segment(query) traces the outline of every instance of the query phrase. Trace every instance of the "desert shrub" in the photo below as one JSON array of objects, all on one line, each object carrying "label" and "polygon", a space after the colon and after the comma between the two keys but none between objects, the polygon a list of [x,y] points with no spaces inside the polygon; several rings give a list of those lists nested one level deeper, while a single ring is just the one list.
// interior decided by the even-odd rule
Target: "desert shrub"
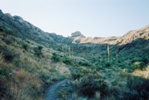
[{"label": "desert shrub", "polygon": [[28,51],[30,47],[29,46],[28,44],[23,44],[22,47],[27,51]]},{"label": "desert shrub", "polygon": [[34,49],[35,55],[39,57],[43,56],[42,49],[44,48],[41,46],[36,47]]},{"label": "desert shrub", "polygon": [[28,40],[26,40],[27,43],[32,43]]},{"label": "desert shrub", "polygon": [[10,70],[7,68],[5,68],[0,65],[0,78],[4,78],[2,79],[7,78],[8,78],[9,74],[10,74]]},{"label": "desert shrub", "polygon": [[133,65],[134,70],[138,69],[143,70],[145,67],[145,63],[143,62],[141,62],[137,61],[139,62],[134,62]]},{"label": "desert shrub", "polygon": [[44,68],[41,72],[40,70],[39,76],[40,74],[40,78],[44,81],[49,79],[50,77],[49,71],[45,69]]},{"label": "desert shrub", "polygon": [[[114,67],[112,66],[117,66],[119,64],[117,62],[113,61],[108,61],[110,62],[104,61],[103,60],[102,64],[105,68]],[[121,64],[122,64],[122,63],[121,62]]]},{"label": "desert shrub", "polygon": [[59,73],[55,72],[50,72],[49,70],[45,69],[44,69],[40,71],[39,74],[40,77],[43,81],[44,82],[48,84],[52,82],[55,82],[64,77],[62,76],[60,76]]},{"label": "desert shrub", "polygon": [[10,61],[10,62],[14,59],[15,55],[7,54],[8,55],[4,55],[4,57],[6,61]]},{"label": "desert shrub", "polygon": [[72,61],[71,60],[68,56],[64,56],[62,60],[64,63],[68,65],[69,64],[70,65]]},{"label": "desert shrub", "polygon": [[127,86],[129,89],[129,91],[126,91],[125,95],[128,95],[124,97],[126,98],[124,99],[131,100],[139,100],[137,99],[142,100],[148,100],[149,96],[148,92],[149,94],[149,79],[146,79],[141,77],[133,76],[129,76],[127,82]]},{"label": "desert shrub", "polygon": [[104,80],[100,79],[96,79],[93,75],[89,75],[85,77],[84,77],[80,83],[79,84],[78,89],[78,93],[84,95],[82,96],[93,97],[94,96],[96,92],[100,92],[101,93],[101,97],[103,97],[107,95],[108,95],[108,85],[107,84]]},{"label": "desert shrub", "polygon": [[142,58],[142,62],[146,63],[145,64],[149,63],[149,61],[148,56],[143,56]]},{"label": "desert shrub", "polygon": [[75,79],[79,79],[79,78],[84,76],[84,74],[80,72],[73,72],[71,73],[74,80]]},{"label": "desert shrub", "polygon": [[109,62],[107,62],[103,65],[106,67],[110,67],[111,65],[111,63]]},{"label": "desert shrub", "polygon": [[3,54],[4,60],[10,62],[14,59],[17,54],[14,50],[4,47],[0,47],[0,52]]},{"label": "desert shrub", "polygon": [[81,67],[81,73],[85,74],[84,75],[92,72],[91,71],[90,69],[85,67]]},{"label": "desert shrub", "polygon": [[42,46],[38,46],[38,50],[42,51],[41,50],[44,48]]},{"label": "desert shrub", "polygon": [[84,66],[90,66],[90,63],[85,61],[81,61],[80,60],[79,65]]},{"label": "desert shrub", "polygon": [[12,41],[5,39],[5,41],[4,39],[5,43],[9,45],[12,44]]},{"label": "desert shrub", "polygon": [[55,53],[53,53],[52,60],[56,62],[60,62],[61,60],[61,59],[60,55],[59,55]]},{"label": "desert shrub", "polygon": [[10,35],[4,35],[5,38],[2,40],[8,45],[14,45],[17,41],[17,39]]}]

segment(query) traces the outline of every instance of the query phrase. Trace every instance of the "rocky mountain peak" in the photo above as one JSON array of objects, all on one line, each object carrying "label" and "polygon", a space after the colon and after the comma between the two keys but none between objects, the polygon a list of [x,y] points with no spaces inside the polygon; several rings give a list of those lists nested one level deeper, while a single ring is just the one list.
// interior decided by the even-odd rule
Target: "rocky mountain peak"
[{"label": "rocky mountain peak", "polygon": [[73,32],[71,35],[71,37],[75,38],[76,37],[84,37],[85,39],[85,36],[79,31],[75,31],[77,32]]}]

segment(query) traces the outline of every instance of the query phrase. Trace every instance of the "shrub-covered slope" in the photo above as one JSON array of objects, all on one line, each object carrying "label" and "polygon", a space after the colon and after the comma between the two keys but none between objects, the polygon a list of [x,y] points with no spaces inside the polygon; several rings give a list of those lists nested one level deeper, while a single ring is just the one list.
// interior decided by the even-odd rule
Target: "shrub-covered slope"
[{"label": "shrub-covered slope", "polygon": [[87,38],[80,33],[73,33],[73,37],[65,37],[57,35],[53,33],[47,33],[36,27],[28,22],[17,16],[12,16],[9,14],[4,14],[0,10],[0,98],[3,100],[39,100],[43,99],[46,88],[52,84],[61,80],[69,80],[66,85],[58,89],[57,94],[60,100],[66,100],[69,98],[80,100],[127,100],[145,100],[149,99],[149,73],[149,28],[148,26],[138,30],[131,31],[121,37],[99,38]]}]

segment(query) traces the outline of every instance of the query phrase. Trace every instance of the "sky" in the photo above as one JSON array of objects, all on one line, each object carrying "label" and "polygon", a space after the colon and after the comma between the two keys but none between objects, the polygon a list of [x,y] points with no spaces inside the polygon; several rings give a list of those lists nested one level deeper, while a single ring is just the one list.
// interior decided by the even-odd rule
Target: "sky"
[{"label": "sky", "polygon": [[121,36],[128,32],[128,31],[138,29],[147,25],[149,25],[149,0],[0,0],[0,9],[5,13],[9,13],[14,16],[15,15],[21,16],[23,19],[42,29],[43,31],[51,33],[54,33],[65,36],[70,36],[72,32],[79,31],[83,34],[88,37],[100,37],[117,36]]}]

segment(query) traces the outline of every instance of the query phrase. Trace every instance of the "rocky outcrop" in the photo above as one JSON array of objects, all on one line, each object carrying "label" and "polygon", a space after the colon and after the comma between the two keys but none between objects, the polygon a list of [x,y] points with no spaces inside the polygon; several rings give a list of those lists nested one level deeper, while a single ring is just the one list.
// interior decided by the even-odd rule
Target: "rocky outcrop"
[{"label": "rocky outcrop", "polygon": [[72,38],[78,37],[85,38],[85,36],[79,31],[75,31],[77,32],[73,32],[71,35]]}]

